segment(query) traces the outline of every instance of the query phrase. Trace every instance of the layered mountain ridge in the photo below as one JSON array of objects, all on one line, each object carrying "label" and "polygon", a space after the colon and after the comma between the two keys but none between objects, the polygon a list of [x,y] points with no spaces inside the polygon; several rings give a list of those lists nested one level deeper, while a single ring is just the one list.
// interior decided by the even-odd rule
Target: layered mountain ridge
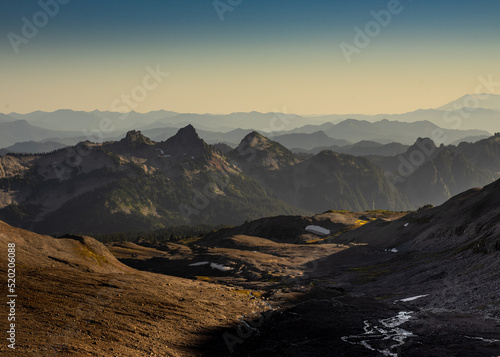
[{"label": "layered mountain ridge", "polygon": [[83,142],[74,147],[39,156],[23,156],[9,155],[0,159],[0,167],[7,168],[3,174],[1,198],[4,203],[0,215],[8,222],[40,232],[80,232],[103,233],[126,230],[136,231],[173,225],[205,223],[236,223],[270,214],[282,214],[302,211],[280,201],[232,164],[215,148],[200,139],[191,125],[180,130],[177,134],[163,142],[154,142],[136,131],[131,131],[120,141],[101,144]]},{"label": "layered mountain ridge", "polygon": [[[388,157],[374,156],[360,157],[324,150],[315,155],[303,156],[295,154],[284,146],[255,131],[248,133],[234,150],[220,145],[222,150],[205,142],[191,124],[164,141],[153,141],[139,131],[131,130],[120,140],[101,143],[81,142],[75,146],[57,150],[47,154],[29,155],[9,154],[0,158],[0,218],[12,224],[43,233],[110,233],[120,231],[140,231],[187,224],[238,224],[246,220],[273,215],[312,212],[318,213],[333,209],[357,211],[380,209],[406,211],[428,204],[440,204],[463,190],[486,185],[499,177],[500,140],[498,135],[473,143],[463,143],[457,146],[436,146],[429,138],[420,138],[402,154]],[[361,142],[360,146],[373,147],[373,142]]]}]

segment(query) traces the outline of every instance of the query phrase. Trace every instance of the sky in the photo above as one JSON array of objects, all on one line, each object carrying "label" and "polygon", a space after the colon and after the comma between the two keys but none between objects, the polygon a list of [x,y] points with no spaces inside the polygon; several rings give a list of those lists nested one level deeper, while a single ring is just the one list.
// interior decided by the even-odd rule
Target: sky
[{"label": "sky", "polygon": [[189,113],[271,112],[275,111],[300,114],[398,113],[441,106],[477,89],[481,77],[500,78],[498,35],[500,31],[500,1],[430,0],[359,0],[355,1],[323,0],[54,0],[27,1],[0,0],[0,112],[53,111],[59,109],[129,111],[147,112],[160,109]]}]

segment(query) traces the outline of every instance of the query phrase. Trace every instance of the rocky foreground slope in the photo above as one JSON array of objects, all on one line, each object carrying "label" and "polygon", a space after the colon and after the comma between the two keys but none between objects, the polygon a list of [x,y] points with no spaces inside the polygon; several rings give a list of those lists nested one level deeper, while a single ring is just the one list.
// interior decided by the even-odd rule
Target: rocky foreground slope
[{"label": "rocky foreground slope", "polygon": [[[170,242],[114,243],[105,247],[91,238],[74,236],[60,239],[35,234],[0,223],[0,254],[7,256],[7,243],[15,242],[18,259],[18,347],[29,356],[60,354],[108,356],[406,356],[498,356],[500,347],[500,180],[483,188],[466,191],[438,207],[427,207],[409,214],[380,211],[357,212],[331,211],[315,216],[281,216],[257,220],[211,234],[187,244]],[[1,266],[2,280],[6,277],[5,266]],[[9,353],[4,344],[0,351]]]}]

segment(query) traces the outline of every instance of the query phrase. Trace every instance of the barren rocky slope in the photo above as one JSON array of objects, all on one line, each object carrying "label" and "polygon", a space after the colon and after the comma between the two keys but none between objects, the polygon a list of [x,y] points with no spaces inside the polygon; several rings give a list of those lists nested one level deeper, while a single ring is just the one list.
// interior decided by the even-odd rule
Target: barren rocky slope
[{"label": "barren rocky slope", "polygon": [[500,197],[500,180],[482,189],[473,189],[456,196],[440,207],[423,209],[392,221],[377,220],[334,237],[330,242],[353,246],[328,257],[318,258],[316,267],[310,272],[308,281],[323,289],[323,296],[314,290],[296,299],[283,315],[270,319],[261,332],[261,337],[254,337],[238,350],[237,356],[255,356],[266,354],[282,356],[326,355],[351,356],[498,356],[500,349]]}]

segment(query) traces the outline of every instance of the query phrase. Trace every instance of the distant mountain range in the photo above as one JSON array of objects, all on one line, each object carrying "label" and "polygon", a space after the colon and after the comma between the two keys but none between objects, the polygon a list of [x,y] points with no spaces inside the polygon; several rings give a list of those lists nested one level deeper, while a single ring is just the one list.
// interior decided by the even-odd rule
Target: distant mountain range
[{"label": "distant mountain range", "polygon": [[[268,136],[292,149],[313,150],[311,146],[315,139],[320,141],[315,147],[342,146],[364,140],[370,140],[385,144],[392,142],[410,145],[419,137],[432,137],[432,133],[437,127],[445,129],[443,143],[448,144],[468,138],[489,136],[498,131],[500,119],[500,95],[478,94],[480,95],[466,95],[452,102],[435,109],[423,109],[401,114],[382,114],[372,115],[350,114],[340,114],[305,116],[275,112],[269,113],[256,112],[223,114],[199,114],[179,113],[162,110],[145,113],[120,113],[96,110],[91,112],[77,111],[66,109],[49,112],[38,111],[26,114],[12,113],[0,115],[0,148],[5,148],[18,142],[35,141],[59,138],[84,138],[92,141],[113,140],[122,136],[131,129],[141,130],[154,140],[162,140],[176,133],[174,131],[191,123],[197,128],[201,137],[209,143],[221,142],[236,146],[245,135],[254,130]],[[319,134],[308,138],[304,136],[282,136],[293,134],[312,134],[324,131],[326,137],[319,138]],[[438,138],[434,138],[436,142],[440,143]]]},{"label": "distant mountain range", "polygon": [[[375,122],[371,122],[364,120],[348,119],[336,124],[331,123],[320,125],[322,131],[330,138],[342,139],[354,143],[365,140],[374,141],[385,144],[393,142],[410,145],[419,137],[434,137],[439,144],[442,143],[448,144],[454,141],[473,136],[489,136],[488,132],[480,130],[465,130],[443,129],[434,124],[429,121],[419,121],[411,122],[391,121],[384,119]],[[313,126],[309,125],[291,131],[295,133],[306,132],[313,130]]]},{"label": "distant mountain range", "polygon": [[[372,141],[383,144],[397,142],[404,145],[410,145],[419,137],[433,137],[438,144],[443,143],[448,144],[465,140],[477,140],[491,136],[488,132],[477,130],[464,130],[442,129],[431,123],[426,121],[410,123],[392,122],[385,119],[374,123],[352,119],[348,119],[337,124],[329,123],[318,125],[308,125],[285,132],[272,132],[271,138],[296,151],[308,151],[316,153],[323,149],[328,148],[335,150],[339,147],[343,147],[362,141]],[[49,142],[66,146],[75,144],[81,141],[89,140],[93,142],[114,141],[118,140],[126,133],[118,131],[101,131],[97,129],[90,129],[82,131],[59,131],[41,128],[24,120],[15,120],[7,122],[0,122],[0,146],[12,152],[36,153],[46,151]],[[242,138],[253,130],[237,128],[226,132],[218,132],[206,130],[198,130],[200,137],[210,144],[223,143],[234,147],[238,145]],[[156,127],[144,131],[145,135],[156,141],[162,141],[177,133],[178,127]],[[358,154],[362,153],[354,149],[351,153]],[[263,131],[257,131],[267,136],[270,135]],[[38,146],[34,143],[44,143]]]},{"label": "distant mountain range", "polygon": [[371,155],[388,156],[393,156],[404,153],[411,146],[393,142],[394,143],[383,144],[373,141],[363,140],[357,143],[343,146],[334,145],[325,147],[316,147],[311,150],[296,149],[292,151],[297,152],[316,154],[324,150],[330,150],[335,152],[357,156],[367,156]]},{"label": "distant mountain range", "polygon": [[346,146],[351,144],[351,142],[347,140],[343,139],[336,139],[327,135],[324,131],[317,131],[312,133],[295,133],[272,136],[271,139],[289,148],[293,151],[313,150],[318,147],[341,147]]},{"label": "distant mountain range", "polygon": [[30,141],[40,141],[52,138],[69,138],[81,135],[82,134],[76,131],[68,132],[45,129],[32,125],[24,120],[15,120],[17,121],[0,122],[0,143],[3,148],[13,145],[19,142]]},{"label": "distant mountain range", "polygon": [[18,142],[13,145],[0,150],[0,155],[4,155],[8,153],[46,153],[63,148],[70,145],[67,145],[59,141],[64,141],[58,139],[59,142],[50,141],[49,139],[42,141],[36,141]]},{"label": "distant mountain range", "polygon": [[162,110],[145,113],[138,113],[133,111],[129,113],[121,113],[97,110],[89,112],[65,109],[52,112],[45,112],[39,111],[26,114],[11,113],[5,116],[4,121],[25,120],[32,124],[46,129],[72,131],[88,131],[102,127],[103,119],[112,127],[111,131],[125,131],[135,127],[142,130],[153,129],[160,127],[169,127],[180,128],[191,123],[200,129],[225,132],[236,128],[265,130],[274,130],[279,127],[285,127],[294,128],[304,124],[303,122],[320,123],[324,120],[320,118],[307,118],[295,114],[250,112],[246,113],[234,113],[221,115],[213,114],[202,114],[180,113]]},{"label": "distant mountain range", "polygon": [[401,114],[381,114],[371,115],[355,114],[299,115],[276,112],[266,113],[255,112],[223,114],[201,114],[179,113],[163,110],[154,111],[146,113],[138,113],[133,111],[129,113],[120,113],[96,110],[91,112],[77,111],[66,109],[49,112],[38,111],[26,114],[12,113],[0,115],[0,122],[20,120],[25,120],[39,127],[55,130],[74,131],[90,130],[99,128],[103,118],[107,119],[116,131],[125,131],[134,128],[144,130],[162,127],[182,127],[190,123],[203,130],[226,132],[237,128],[250,129],[266,132],[289,131],[307,124],[315,126],[325,123],[325,127],[302,132],[309,133],[314,131],[327,129],[330,123],[336,124],[347,119],[365,120],[371,122],[379,121],[385,119],[404,122],[429,121],[438,126],[449,129],[475,129],[487,131],[491,133],[498,131],[498,120],[500,116],[500,95],[490,94],[468,94],[435,109],[423,109]]},{"label": "distant mountain range", "polygon": [[489,94],[485,93],[480,93],[476,94],[467,94],[447,104],[436,109],[440,110],[451,111],[458,110],[464,108],[469,108],[471,109],[476,107],[481,109],[500,110],[500,95]]}]

